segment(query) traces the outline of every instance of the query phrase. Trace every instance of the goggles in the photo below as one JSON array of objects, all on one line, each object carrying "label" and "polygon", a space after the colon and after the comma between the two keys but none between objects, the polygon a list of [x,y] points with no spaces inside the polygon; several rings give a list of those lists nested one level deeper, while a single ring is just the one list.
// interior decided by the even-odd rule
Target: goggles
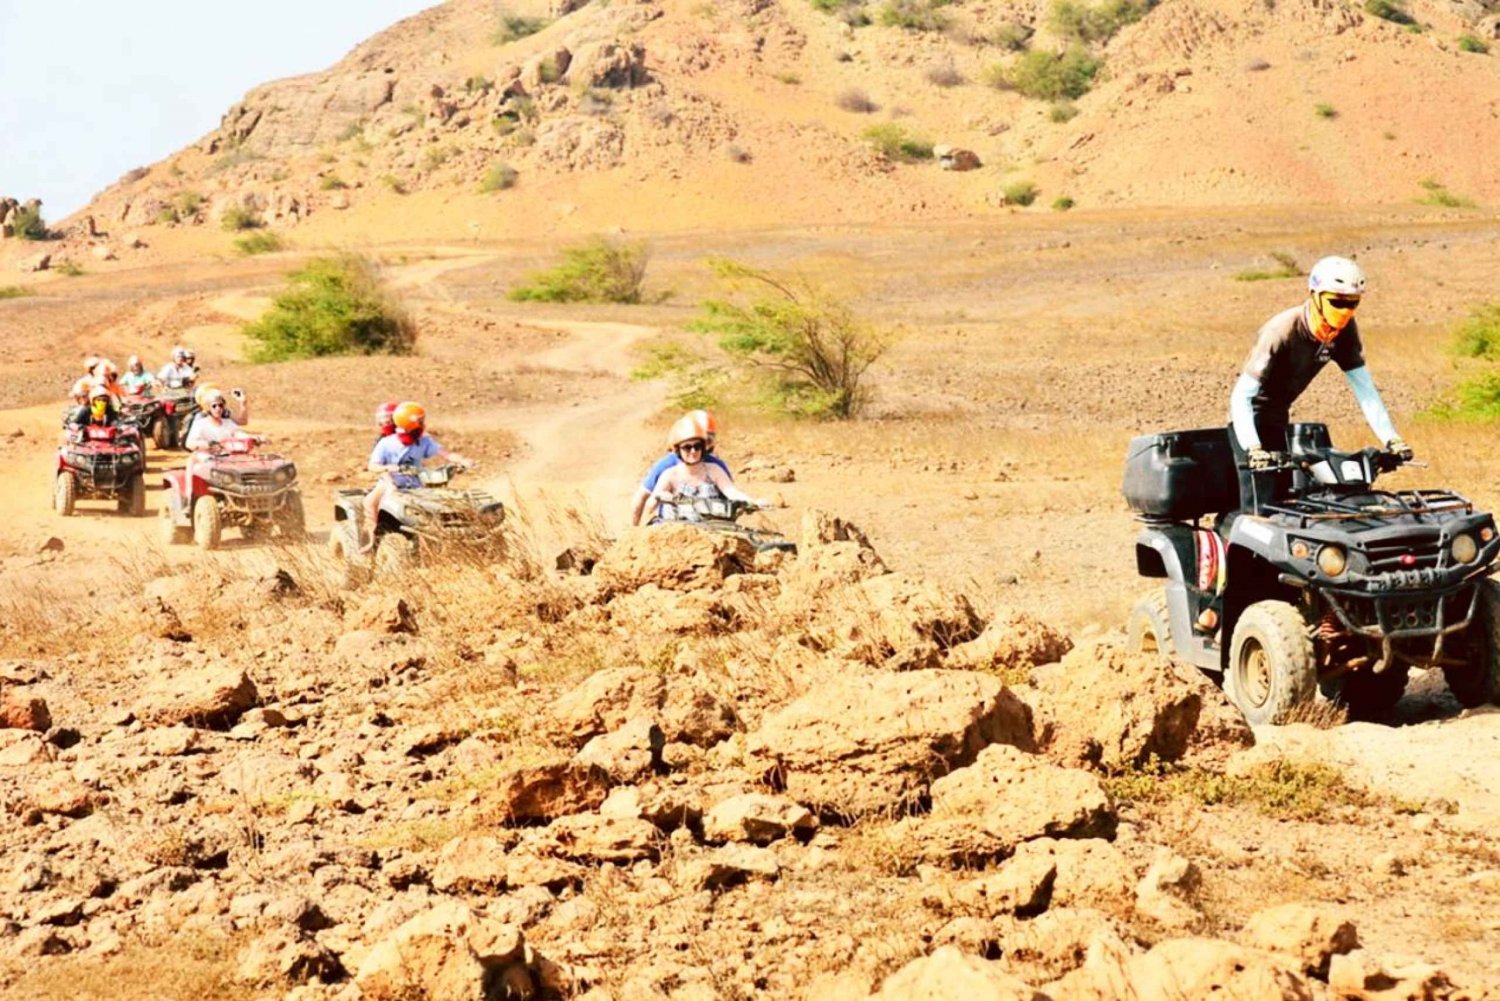
[{"label": "goggles", "polygon": [[1325,296],[1324,300],[1327,305],[1335,309],[1344,310],[1353,310],[1359,306],[1361,298],[1357,296],[1334,295],[1330,294]]}]

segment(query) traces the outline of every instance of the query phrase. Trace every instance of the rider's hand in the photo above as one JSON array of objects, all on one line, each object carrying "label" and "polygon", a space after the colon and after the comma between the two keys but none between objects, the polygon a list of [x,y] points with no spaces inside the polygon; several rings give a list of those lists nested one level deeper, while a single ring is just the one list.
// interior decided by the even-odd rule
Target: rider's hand
[{"label": "rider's hand", "polygon": [[1283,453],[1271,451],[1260,448],[1256,448],[1248,450],[1248,465],[1251,470],[1265,470],[1274,468],[1284,464],[1285,458]]},{"label": "rider's hand", "polygon": [[1414,451],[1400,436],[1386,441],[1385,446],[1386,450],[1404,462],[1409,462],[1413,460],[1414,456]]}]

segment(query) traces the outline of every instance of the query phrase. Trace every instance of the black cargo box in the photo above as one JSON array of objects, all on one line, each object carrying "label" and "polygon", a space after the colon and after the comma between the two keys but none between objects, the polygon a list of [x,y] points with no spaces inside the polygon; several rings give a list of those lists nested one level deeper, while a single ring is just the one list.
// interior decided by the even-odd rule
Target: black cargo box
[{"label": "black cargo box", "polygon": [[1123,492],[1129,507],[1137,513],[1151,517],[1174,519],[1191,519],[1210,514],[1235,510],[1240,505],[1238,480],[1228,427],[1165,432],[1132,438],[1127,452]]}]

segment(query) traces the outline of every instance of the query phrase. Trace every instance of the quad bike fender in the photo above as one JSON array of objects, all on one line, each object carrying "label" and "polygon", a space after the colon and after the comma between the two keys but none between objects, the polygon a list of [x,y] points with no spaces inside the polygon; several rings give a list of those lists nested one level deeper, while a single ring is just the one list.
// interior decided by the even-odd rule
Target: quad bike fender
[{"label": "quad bike fender", "polygon": [[1266,560],[1277,561],[1285,558],[1283,550],[1286,544],[1285,533],[1278,527],[1261,518],[1247,514],[1236,517],[1231,523],[1228,544],[1230,550],[1238,548]]},{"label": "quad bike fender", "polygon": [[179,469],[167,472],[163,477],[166,509],[170,519],[174,524],[184,527],[191,527],[191,502],[187,495],[187,471]]},{"label": "quad bike fender", "polygon": [[1170,634],[1176,656],[1202,667],[1218,668],[1219,652],[1212,648],[1210,639],[1194,630],[1193,599],[1189,589],[1197,585],[1197,544],[1194,525],[1173,522],[1148,524],[1136,538],[1137,571],[1144,577],[1163,579]]}]

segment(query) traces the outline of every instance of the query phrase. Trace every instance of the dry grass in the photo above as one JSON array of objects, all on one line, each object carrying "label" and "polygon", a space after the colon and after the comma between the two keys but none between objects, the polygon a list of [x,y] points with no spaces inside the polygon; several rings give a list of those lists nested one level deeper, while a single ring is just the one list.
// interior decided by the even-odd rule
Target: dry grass
[{"label": "dry grass", "polygon": [[235,956],[240,941],[204,931],[183,931],[167,938],[134,942],[113,956],[66,956],[50,958],[45,964],[13,964],[8,972],[0,969],[0,987],[8,997],[27,998],[33,1001],[162,1001],[166,999],[213,999],[217,1001],[250,1001],[260,994],[235,980]]}]

